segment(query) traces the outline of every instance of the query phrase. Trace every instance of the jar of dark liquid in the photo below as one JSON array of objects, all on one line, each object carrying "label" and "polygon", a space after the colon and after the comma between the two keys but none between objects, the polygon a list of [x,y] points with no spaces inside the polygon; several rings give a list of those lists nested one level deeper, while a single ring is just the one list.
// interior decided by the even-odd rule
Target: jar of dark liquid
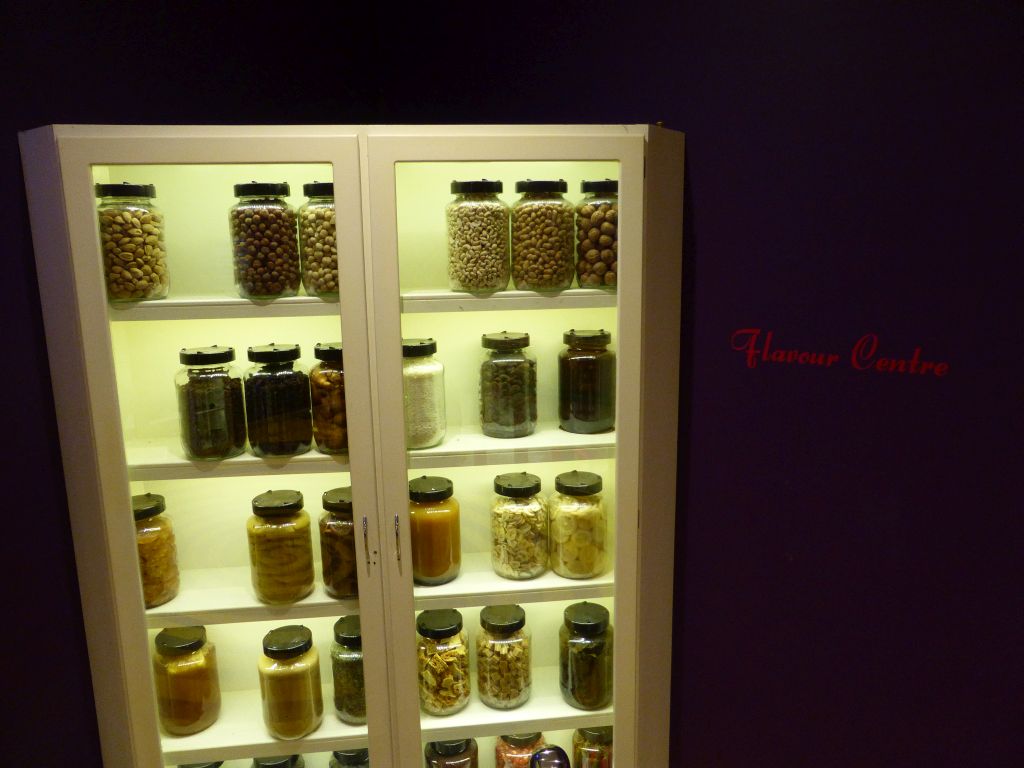
[{"label": "jar of dark liquid", "polygon": [[578,433],[594,433],[613,429],[615,420],[615,355],[607,349],[611,339],[611,333],[603,330],[577,330],[573,329],[563,334],[563,341],[568,347],[559,354],[559,426],[566,431]]}]

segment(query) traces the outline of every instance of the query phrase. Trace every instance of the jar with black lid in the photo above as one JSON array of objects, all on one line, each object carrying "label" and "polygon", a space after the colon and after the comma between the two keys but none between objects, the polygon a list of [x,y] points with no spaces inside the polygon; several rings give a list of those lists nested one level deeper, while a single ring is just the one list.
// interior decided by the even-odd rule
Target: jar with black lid
[{"label": "jar with black lid", "polygon": [[431,447],[440,443],[444,438],[446,431],[444,365],[436,358],[437,344],[434,339],[402,339],[403,365],[402,370],[406,448],[411,450]]},{"label": "jar with black lid", "polygon": [[206,762],[179,765],[178,768],[220,768],[223,764],[224,761],[214,761],[210,762]]},{"label": "jar with black lid", "polygon": [[510,275],[509,252],[509,207],[496,196],[503,191],[502,181],[478,180],[474,181],[451,181],[450,191],[456,198],[446,206],[446,215],[448,246],[448,276],[450,290],[484,294],[506,289]]},{"label": "jar with black lid", "polygon": [[599,727],[586,727],[575,730],[572,738],[573,760],[573,768],[612,768],[613,762],[613,726],[601,726]]},{"label": "jar with black lid", "polygon": [[613,429],[615,420],[615,354],[607,349],[611,341],[611,333],[604,330],[581,330],[571,329],[563,334],[563,342],[568,346],[559,353],[558,387],[559,391],[559,421],[561,429],[575,433],[595,433]]},{"label": "jar with black lid", "polygon": [[289,183],[252,182],[234,185],[234,194],[240,201],[230,209],[229,220],[232,242],[235,286],[241,298],[258,299],[273,299],[296,295],[300,284],[300,261],[297,237],[297,221],[296,212],[285,199],[290,193]]},{"label": "jar with black lid", "polygon": [[559,631],[560,663],[560,686],[563,698],[571,706],[586,710],[600,709],[611,704],[613,692],[613,631],[608,610],[599,604],[582,602],[568,606],[564,612],[564,622]]},{"label": "jar with black lid", "polygon": [[539,732],[501,735],[496,739],[495,750],[495,768],[529,768],[532,755],[538,750],[545,746],[544,736]]},{"label": "jar with black lid", "polygon": [[329,764],[329,768],[369,768],[370,764],[368,751],[365,747],[360,749],[356,749],[336,750],[332,752],[332,756]]},{"label": "jar with black lid", "polygon": [[555,482],[556,490],[549,499],[548,506],[550,518],[550,563],[553,571],[563,577],[581,579],[594,577],[603,573],[606,564],[607,516],[602,496],[603,480],[596,472],[571,471],[557,475]]},{"label": "jar with black lid", "polygon": [[125,184],[95,184],[95,195],[101,199],[97,208],[104,271],[108,300],[115,303],[160,299],[167,297],[169,285],[169,273],[167,268],[163,215],[151,200],[157,193],[152,184]]},{"label": "jar with black lid", "polygon": [[537,381],[536,358],[528,349],[530,338],[528,333],[504,331],[482,335],[481,344],[486,351],[480,369],[480,409],[482,430],[485,435],[501,438],[513,438],[533,434],[537,423]]},{"label": "jar with black lid", "polygon": [[550,745],[542,747],[535,752],[531,758],[529,764],[530,768],[570,768],[569,758],[565,751],[559,746]]},{"label": "jar with black lid", "polygon": [[366,704],[360,616],[356,615],[340,617],[334,624],[334,642],[331,648],[332,670],[334,689],[334,706],[337,717],[344,722],[354,725],[366,724]]},{"label": "jar with black lid", "polygon": [[491,547],[491,564],[496,574],[509,579],[530,579],[541,575],[547,570],[549,553],[548,545],[549,523],[547,506],[540,494],[541,482],[538,476],[525,472],[500,474],[494,478],[495,496],[492,503],[490,517]]},{"label": "jar with black lid", "polygon": [[163,629],[154,639],[155,651],[152,660],[152,666],[160,724],[168,733],[179,736],[195,734],[207,728],[217,720],[221,706],[221,695],[216,654],[214,644],[208,641],[205,628],[200,626]]},{"label": "jar with black lid", "polygon": [[318,451],[325,454],[344,454],[348,451],[346,401],[343,365],[343,351],[341,343],[317,343],[314,348],[314,357],[319,361],[312,369],[309,376],[311,397],[313,437]]},{"label": "jar with black lid", "polygon": [[338,259],[334,189],[333,182],[315,182],[303,184],[303,193],[308,199],[298,210],[299,244],[302,267],[302,283],[307,295],[337,301],[339,293]]},{"label": "jar with black lid", "polygon": [[577,261],[576,265],[577,279],[580,288],[594,287],[615,290],[617,285],[617,272],[618,180],[581,181],[581,191],[586,195],[576,208]]},{"label": "jar with black lid", "polygon": [[265,725],[273,737],[281,739],[297,739],[310,733],[320,725],[323,712],[322,693],[319,669],[319,656],[313,644],[311,631],[303,625],[287,625],[270,631],[263,638],[263,654],[258,661],[258,668]]},{"label": "jar with black lid", "polygon": [[455,740],[444,740],[426,743],[425,756],[427,768],[478,768],[478,747],[474,738]]},{"label": "jar with black lid", "polygon": [[470,678],[469,651],[461,613],[453,608],[422,611],[416,618],[417,642],[418,684],[421,709],[430,715],[445,716],[460,711],[468,704],[470,695]]},{"label": "jar with black lid", "polygon": [[213,346],[181,349],[178,359],[183,366],[175,375],[181,443],[186,457],[192,460],[221,460],[238,455],[245,450],[246,428],[242,380],[235,367],[231,365],[235,358],[234,348]]},{"label": "jar with black lid", "polygon": [[426,586],[434,586],[450,582],[458,576],[461,565],[461,542],[460,505],[453,495],[453,484],[448,478],[435,476],[423,476],[409,481],[411,557],[414,583]]},{"label": "jar with black lid", "polygon": [[358,597],[358,587],[352,497],[351,487],[340,487],[323,492],[322,498],[323,514],[319,521],[322,570],[325,593],[335,599],[352,599]]},{"label": "jar with black lid", "polygon": [[261,457],[282,457],[302,454],[309,450],[312,440],[312,417],[309,379],[302,366],[296,362],[302,353],[298,344],[273,344],[248,348],[248,359],[255,364],[245,373],[244,380],[246,421],[250,446],[254,455]]},{"label": "jar with black lid", "polygon": [[480,622],[481,630],[476,637],[477,685],[480,699],[487,706],[498,709],[513,709],[526,703],[531,694],[531,638],[526,626],[525,611],[518,605],[495,605],[484,607],[480,612]]},{"label": "jar with black lid", "polygon": [[251,768],[305,768],[306,764],[303,756],[298,753],[293,755],[258,757],[253,759]]},{"label": "jar with black lid", "polygon": [[516,182],[516,192],[522,194],[511,210],[511,270],[515,287],[520,290],[559,291],[568,288],[571,284],[575,270],[574,259],[574,206],[562,197],[567,190],[567,183],[563,180],[527,180]]},{"label": "jar with black lid", "polygon": [[176,555],[176,542],[173,527],[169,518],[162,513],[167,509],[163,495],[149,493],[132,496],[131,502],[136,531],[136,540],[144,603],[147,609],[166,603],[178,594],[180,579]]},{"label": "jar with black lid", "polygon": [[287,604],[300,600],[312,591],[314,583],[313,561],[309,515],[304,511],[302,493],[292,490],[275,490],[257,495],[252,501],[252,514],[247,523],[247,527],[252,583],[256,595],[261,601],[271,604]]}]

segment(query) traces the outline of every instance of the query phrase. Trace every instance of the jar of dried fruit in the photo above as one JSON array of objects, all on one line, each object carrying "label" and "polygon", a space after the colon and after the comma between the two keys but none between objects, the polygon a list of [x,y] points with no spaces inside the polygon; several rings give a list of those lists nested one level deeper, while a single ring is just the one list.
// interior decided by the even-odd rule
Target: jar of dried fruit
[{"label": "jar of dried fruit", "polygon": [[166,507],[164,496],[157,494],[148,493],[132,496],[131,501],[136,530],[136,539],[145,608],[151,608],[167,602],[177,595],[180,581],[177,562],[175,537],[171,521],[163,513]]},{"label": "jar of dried fruit", "polygon": [[516,192],[522,195],[513,205],[511,215],[511,240],[512,244],[511,263],[512,276],[516,290],[559,291],[571,286],[574,272],[574,206],[563,197],[568,187],[564,180],[527,180],[516,182]]},{"label": "jar of dried fruit", "polygon": [[323,514],[319,521],[322,570],[325,592],[330,597],[337,599],[350,599],[358,597],[358,582],[356,566],[355,535],[351,487],[340,487],[323,492],[322,498]]},{"label": "jar of dried fruit", "polygon": [[309,376],[313,422],[312,426],[316,449],[323,454],[343,454],[348,452],[346,401],[343,365],[343,350],[340,343],[317,343],[314,348],[314,357],[320,362],[312,368]]},{"label": "jar of dried fruit", "polygon": [[555,480],[556,492],[550,497],[548,507],[550,515],[550,560],[552,570],[561,576],[579,579],[590,578],[601,574],[605,568],[607,521],[604,504],[601,493],[603,482],[601,476],[590,472],[572,471],[557,475]]},{"label": "jar of dried fruit", "polygon": [[481,701],[488,706],[498,709],[511,709],[521,706],[529,699],[531,691],[531,638],[525,626],[526,622],[525,611],[518,605],[497,605],[484,607],[480,613],[481,630],[476,639],[478,689]]},{"label": "jar of dried fruit", "polygon": [[233,252],[234,278],[236,288],[241,298],[258,299],[273,299],[296,295],[300,284],[300,260],[297,237],[297,218],[295,210],[285,200],[290,193],[289,183],[263,183],[253,182],[234,185],[234,193],[239,202],[230,209],[229,221]]},{"label": "jar of dried fruit", "polygon": [[540,732],[530,733],[501,735],[496,739],[495,750],[495,768],[530,768],[530,761],[533,754],[539,749],[545,746],[545,739]]},{"label": "jar of dried fruit", "polygon": [[470,675],[468,646],[461,613],[453,609],[424,610],[416,619],[417,637],[418,685],[421,708],[428,714],[442,716],[458,712],[468,704],[470,693]]},{"label": "jar of dried fruit", "polygon": [[306,294],[327,300],[338,300],[339,290],[338,258],[334,188],[333,182],[315,182],[302,185],[307,201],[298,211],[300,257],[302,264],[302,281]]},{"label": "jar of dried fruit", "polygon": [[586,195],[576,207],[576,220],[577,258],[576,266],[577,280],[580,287],[597,287],[615,291],[617,284],[617,272],[618,180],[581,181],[581,191]]},{"label": "jar of dried fruit", "polygon": [[494,478],[495,496],[492,503],[490,518],[492,567],[499,576],[511,579],[530,579],[542,575],[548,568],[548,508],[540,494],[542,481],[535,475],[525,472],[501,474]]},{"label": "jar of dried fruit", "polygon": [[117,303],[166,298],[169,284],[164,237],[164,216],[151,200],[157,193],[152,184],[125,184],[95,184],[95,195],[101,199],[98,205],[99,230],[108,300]]}]

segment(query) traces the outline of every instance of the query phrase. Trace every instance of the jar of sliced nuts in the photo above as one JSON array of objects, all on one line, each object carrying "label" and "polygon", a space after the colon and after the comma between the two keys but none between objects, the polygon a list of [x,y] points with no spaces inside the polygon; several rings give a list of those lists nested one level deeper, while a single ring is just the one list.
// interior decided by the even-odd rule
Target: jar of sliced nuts
[{"label": "jar of sliced nuts", "polygon": [[506,288],[510,276],[509,253],[509,207],[496,196],[503,191],[502,181],[481,180],[477,181],[452,181],[450,190],[457,197],[446,206],[448,245],[448,275],[451,290],[475,293],[489,293]]},{"label": "jar of sliced nuts", "polygon": [[581,181],[581,191],[586,195],[576,208],[576,220],[577,258],[576,266],[577,280],[580,287],[599,287],[615,291],[617,284],[617,271],[618,181],[607,179],[602,181]]},{"label": "jar of sliced nuts", "polygon": [[530,579],[541,575],[547,570],[548,556],[548,512],[544,501],[540,495],[541,481],[536,475],[523,472],[498,475],[494,480],[495,497],[492,503],[490,519],[491,537],[491,563],[496,574],[508,579]]},{"label": "jar of sliced nuts", "polygon": [[464,708],[469,701],[470,691],[470,676],[468,647],[461,614],[455,609],[424,610],[416,619],[419,690],[421,708],[428,714],[441,716],[452,714]]},{"label": "jar of sliced nuts", "polygon": [[322,568],[325,592],[330,597],[337,599],[349,599],[358,597],[358,585],[356,565],[355,538],[351,487],[339,487],[324,492],[322,496],[322,504],[324,511],[319,522]]},{"label": "jar of sliced nuts", "polygon": [[480,613],[481,631],[476,638],[478,688],[481,701],[488,706],[499,709],[511,709],[521,706],[529,699],[531,690],[531,643],[529,634],[525,627],[526,619],[524,610],[519,605],[499,605],[484,607]]},{"label": "jar of sliced nuts", "polygon": [[343,454],[348,452],[346,403],[343,364],[343,350],[340,343],[317,343],[314,348],[314,357],[320,361],[310,372],[310,389],[311,393],[313,438],[318,451],[325,454]]},{"label": "jar of sliced nuts", "polygon": [[263,183],[253,182],[234,185],[234,194],[240,201],[230,209],[229,220],[233,248],[234,278],[237,291],[242,298],[259,299],[272,299],[296,295],[300,284],[300,259],[296,232],[297,226],[296,212],[284,199],[291,193],[288,183]]},{"label": "jar of sliced nuts", "polygon": [[549,500],[551,535],[550,545],[552,570],[563,577],[580,579],[593,577],[602,574],[605,566],[606,551],[605,547],[607,522],[603,500],[601,496],[602,478],[596,473],[573,471],[556,475],[556,491]]},{"label": "jar of sliced nuts", "polygon": [[129,302],[166,298],[169,286],[169,274],[167,270],[163,215],[151,201],[156,194],[155,186],[148,184],[125,184],[95,184],[95,195],[101,199],[98,206],[99,229],[108,300],[112,302]]},{"label": "jar of sliced nuts", "polygon": [[536,428],[537,418],[537,383],[536,358],[528,349],[530,338],[528,333],[502,331],[483,335],[481,342],[486,352],[480,368],[480,403],[481,427],[484,434],[492,437],[513,438],[532,434]]},{"label": "jar of sliced nuts", "polygon": [[527,180],[516,182],[516,192],[522,195],[512,207],[511,220],[512,252],[511,256],[512,276],[516,290],[559,291],[571,286],[574,272],[574,206],[562,196],[568,190],[565,180],[549,181]]},{"label": "jar of sliced nuts", "polygon": [[145,608],[150,608],[166,603],[177,595],[179,588],[179,573],[176,556],[176,544],[173,528],[170,521],[163,513],[166,507],[164,496],[157,494],[148,493],[133,496],[131,500],[135,524],[139,563]]},{"label": "jar of sliced nuts", "polygon": [[337,300],[339,292],[336,217],[333,182],[315,182],[303,185],[303,191],[309,200],[298,210],[299,234],[299,246],[302,265],[302,283],[306,294],[328,300]]}]

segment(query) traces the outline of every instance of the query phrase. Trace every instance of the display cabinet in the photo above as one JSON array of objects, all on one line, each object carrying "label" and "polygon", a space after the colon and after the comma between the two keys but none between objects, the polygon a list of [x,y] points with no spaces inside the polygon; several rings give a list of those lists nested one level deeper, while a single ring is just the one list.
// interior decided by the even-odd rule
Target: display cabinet
[{"label": "display cabinet", "polygon": [[[253,757],[301,753],[311,768],[326,767],[331,750],[369,745],[372,765],[420,766],[427,741],[476,737],[483,766],[493,766],[494,740],[502,734],[542,730],[550,741],[570,748],[574,728],[612,725],[618,766],[668,766],[671,613],[678,393],[683,136],[654,126],[432,126],[204,127],[55,126],[23,133],[21,142],[87,638],[105,765],[176,765],[214,759],[245,767]],[[342,341],[349,453],[259,459],[250,452],[218,461],[191,461],[183,453],[174,383],[180,348],[232,346],[241,369],[249,346],[298,343],[306,371],[314,364],[313,345]],[[501,180],[499,199],[512,206],[520,180],[566,180],[566,200],[579,202],[583,181],[618,180],[615,285],[545,291],[454,292],[449,287],[446,217],[451,181]],[[339,295],[244,298],[235,290],[228,212],[236,202],[232,186],[252,182],[288,182],[287,204],[302,206],[304,183],[334,182]],[[605,566],[588,578],[567,578],[550,570],[532,579],[504,579],[492,569],[490,516],[495,475],[525,471],[540,477],[544,499],[555,491],[555,476],[573,470],[600,474],[607,526]],[[110,273],[94,184],[152,184],[161,213],[170,288],[165,299],[108,302]],[[316,578],[313,593],[286,606],[263,603],[252,592],[245,528],[252,499],[266,490],[300,490],[313,523]],[[191,736],[162,733],[150,670],[154,636],[164,627],[204,625],[219,655],[222,707],[215,724]],[[264,727],[257,670],[263,634],[287,623],[309,626],[320,660],[325,712],[321,727],[295,741],[276,740]],[[504,331],[527,332],[536,362],[536,428],[526,437],[487,437],[480,428],[481,336]],[[607,329],[614,361],[615,428],[587,435],[559,429],[559,356],[569,329]],[[559,630],[567,606],[584,600],[607,608],[614,628],[613,702],[598,709],[577,709],[564,700],[559,687]],[[419,611],[454,607],[462,614],[469,641],[470,703],[447,717],[424,714],[419,705],[415,620]],[[527,702],[510,710],[487,707],[478,697],[476,644],[483,606],[522,605],[530,634],[532,690]],[[414,584],[408,481],[423,474],[450,479],[461,510],[461,566],[455,579],[433,587]],[[402,338],[434,338],[444,371],[445,437],[437,446],[406,450]],[[177,540],[180,588],[176,598],[144,609],[130,499],[141,492],[163,494]],[[359,593],[356,599],[333,599],[324,592],[316,526],[324,490],[352,486]],[[334,716],[330,650],[334,620],[357,613],[362,621],[367,725],[348,725]],[[521,242],[564,235],[548,222]],[[582,239],[569,217],[573,250]]]}]

